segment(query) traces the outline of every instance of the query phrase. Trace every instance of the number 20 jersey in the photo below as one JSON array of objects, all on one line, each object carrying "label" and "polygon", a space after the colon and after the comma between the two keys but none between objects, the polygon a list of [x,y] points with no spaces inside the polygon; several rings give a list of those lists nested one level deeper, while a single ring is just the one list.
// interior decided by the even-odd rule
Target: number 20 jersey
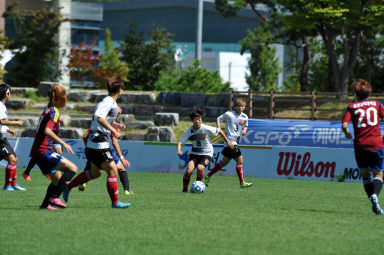
[{"label": "number 20 jersey", "polygon": [[364,100],[350,104],[349,104],[342,120],[342,122],[347,122],[352,121],[354,129],[354,146],[356,150],[379,150],[383,145],[382,135],[379,126],[379,121],[384,118],[384,109],[381,103],[377,101],[368,100]]}]

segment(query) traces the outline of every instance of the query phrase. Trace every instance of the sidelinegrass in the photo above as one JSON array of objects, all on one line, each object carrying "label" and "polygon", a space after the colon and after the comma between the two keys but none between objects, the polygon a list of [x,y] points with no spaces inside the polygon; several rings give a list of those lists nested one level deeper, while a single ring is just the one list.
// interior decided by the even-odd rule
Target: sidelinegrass
[{"label": "sidelinegrass", "polygon": [[132,197],[123,195],[120,184],[120,199],[132,203],[132,207],[125,209],[111,209],[105,185],[105,175],[100,179],[90,182],[86,191],[82,193],[75,189],[71,191],[68,209],[53,211],[38,210],[38,207],[45,193],[48,182],[37,170],[32,172],[32,182],[18,181],[29,190],[25,192],[0,192],[0,254],[168,254],[382,254],[384,250],[384,216],[377,216],[371,212],[369,200],[366,198],[361,184],[245,178],[255,184],[249,189],[239,189],[237,177],[214,176],[205,194],[181,194],[182,174],[143,173],[129,173],[132,188],[135,193]]}]

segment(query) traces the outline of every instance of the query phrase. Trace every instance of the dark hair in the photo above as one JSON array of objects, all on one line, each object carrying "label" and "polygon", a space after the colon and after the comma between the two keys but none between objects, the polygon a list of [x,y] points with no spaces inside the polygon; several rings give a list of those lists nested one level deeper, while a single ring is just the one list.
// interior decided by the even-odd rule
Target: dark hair
[{"label": "dark hair", "polygon": [[110,78],[109,78],[106,85],[107,85],[107,88],[108,92],[114,94],[118,92],[120,88],[123,88],[124,86],[124,82],[120,76],[118,75],[114,75]]},{"label": "dark hair", "polygon": [[56,83],[52,85],[52,87],[48,93],[49,99],[48,107],[54,107],[61,108],[65,106],[66,104],[66,92],[65,88]]},{"label": "dark hair", "polygon": [[201,117],[203,120],[204,115],[205,115],[204,111],[200,108],[199,107],[195,107],[193,111],[189,114],[190,119],[192,120],[196,117]]},{"label": "dark hair", "polygon": [[0,100],[3,100],[6,96],[7,93],[10,93],[10,85],[9,85],[5,83],[1,83],[0,86]]},{"label": "dark hair", "polygon": [[351,84],[351,88],[354,93],[359,101],[367,98],[370,96],[372,88],[371,87],[370,83],[362,79],[358,79]]}]

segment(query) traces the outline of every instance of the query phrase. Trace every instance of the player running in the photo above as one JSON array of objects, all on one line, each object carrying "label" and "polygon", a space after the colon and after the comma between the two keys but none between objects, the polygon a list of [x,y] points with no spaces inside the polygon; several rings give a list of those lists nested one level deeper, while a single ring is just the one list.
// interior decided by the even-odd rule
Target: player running
[{"label": "player running", "polygon": [[[384,150],[382,136],[379,126],[379,120],[384,118],[384,109],[381,103],[377,101],[368,100],[368,98],[371,93],[371,86],[366,80],[358,80],[352,83],[351,88],[355,95],[357,100],[355,103],[349,104],[342,120],[342,129],[346,138],[351,139],[352,135],[348,130],[348,123],[352,120],[354,131],[354,140],[355,158],[363,180],[364,189],[372,204],[372,209],[374,213],[381,215],[383,211],[380,207],[378,201],[378,197],[383,185],[383,170]],[[371,178],[371,171],[373,175],[373,181]]]},{"label": "player running", "polygon": [[218,117],[216,123],[219,129],[221,122],[226,122],[226,135],[230,142],[235,146],[231,147],[226,143],[225,144],[222,153],[224,157],[220,162],[216,164],[212,170],[205,177],[204,181],[207,187],[211,177],[229,163],[232,158],[236,161],[236,173],[237,173],[241,188],[247,188],[253,185],[252,183],[248,183],[244,181],[243,172],[243,157],[237,143],[241,142],[240,141],[240,137],[245,135],[247,130],[248,124],[248,116],[244,112],[246,105],[246,101],[241,98],[237,98],[235,101],[236,104],[233,111],[228,111]]},{"label": "player running", "polygon": [[188,140],[192,142],[192,151],[189,155],[189,157],[186,170],[183,177],[183,187],[182,192],[188,192],[188,188],[191,176],[195,168],[197,169],[197,174],[196,181],[202,181],[204,176],[204,170],[209,163],[213,155],[213,147],[210,140],[210,136],[212,133],[215,137],[219,134],[222,136],[230,148],[234,148],[232,144],[227,138],[224,133],[221,129],[205,125],[202,122],[204,113],[201,109],[195,108],[193,112],[189,115],[193,123],[193,124],[184,134],[177,145],[177,153],[179,156],[182,155],[181,147],[183,143],[187,142]]},{"label": "player running", "polygon": [[116,102],[123,92],[124,82],[119,76],[115,75],[108,80],[107,87],[109,95],[102,100],[96,107],[91,125],[91,130],[88,138],[85,152],[87,159],[90,163],[90,167],[80,174],[70,182],[63,193],[63,197],[66,202],[68,201],[68,196],[71,189],[82,184],[99,177],[102,170],[106,171],[108,175],[107,180],[107,190],[112,202],[112,208],[127,208],[132,204],[119,201],[118,194],[117,176],[118,172],[110,147],[110,139],[111,133],[118,139],[122,136],[112,125],[116,118],[118,113],[118,106]]},{"label": "player running", "polygon": [[14,136],[18,133],[14,129],[9,129],[7,125],[16,125],[23,126],[24,124],[23,120],[12,121],[8,120],[8,116],[7,109],[5,103],[9,100],[10,96],[10,85],[3,83],[0,86],[0,160],[5,159],[8,163],[5,169],[5,184],[2,190],[11,191],[17,190],[20,191],[25,191],[26,189],[19,186],[16,180],[17,174],[17,170],[16,165],[18,159],[13,149],[9,143],[6,137],[7,132]]}]

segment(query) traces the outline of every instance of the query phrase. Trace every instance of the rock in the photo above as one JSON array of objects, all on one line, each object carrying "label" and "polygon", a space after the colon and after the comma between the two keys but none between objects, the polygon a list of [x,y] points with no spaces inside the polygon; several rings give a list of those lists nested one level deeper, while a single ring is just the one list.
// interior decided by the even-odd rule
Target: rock
[{"label": "rock", "polygon": [[37,128],[27,128],[23,130],[20,135],[22,137],[35,137],[36,129]]},{"label": "rock", "polygon": [[35,104],[37,105],[33,105],[32,108],[35,109],[43,111],[43,109],[48,105],[46,104]]},{"label": "rock", "polygon": [[128,105],[122,104],[124,105],[118,105],[121,107],[123,115],[124,114],[133,114],[134,112],[134,107],[132,105]]},{"label": "rock", "polygon": [[129,122],[125,124],[126,126],[126,128],[131,129],[146,129],[154,126],[154,122],[150,121],[136,121],[132,122]]},{"label": "rock", "polygon": [[134,108],[134,112],[132,113],[139,115],[153,115],[157,112],[161,112],[162,111],[164,107],[159,105],[134,105],[133,108]]},{"label": "rock", "polygon": [[36,129],[39,119],[38,117],[10,117],[9,120],[13,121],[22,120],[24,121],[24,126],[22,127],[35,127]]},{"label": "rock", "polygon": [[61,122],[61,126],[65,126],[65,127],[69,126],[71,122],[71,118],[70,116],[65,114],[61,114],[60,117]]},{"label": "rock", "polygon": [[219,116],[228,110],[228,107],[215,107],[211,106],[209,107],[205,107],[204,110],[206,114],[204,115],[207,117],[217,117]]},{"label": "rock", "polygon": [[156,126],[174,126],[178,125],[179,121],[179,114],[177,113],[157,113],[156,112],[154,121]]},{"label": "rock", "polygon": [[11,99],[7,101],[6,104],[7,109],[11,109],[15,110],[22,109],[26,109],[28,105],[29,101],[29,99]]},{"label": "rock", "polygon": [[39,83],[38,88],[38,95],[44,97],[48,97],[48,93],[52,87],[53,85],[54,84],[58,82],[53,82],[43,81]]},{"label": "rock", "polygon": [[121,139],[124,140],[128,140],[141,141],[145,141],[145,135],[147,134],[141,133],[130,133],[123,135]]},{"label": "rock", "polygon": [[181,93],[179,92],[161,92],[158,97],[157,101],[161,104],[179,105],[181,104]]},{"label": "rock", "polygon": [[155,93],[123,93],[119,99],[117,100],[118,104],[119,102],[128,103],[150,104],[153,104],[155,100]]},{"label": "rock", "polygon": [[97,93],[93,93],[90,97],[89,102],[98,103],[103,100],[107,95],[108,97],[108,93],[106,92],[102,93],[104,92],[101,92]]},{"label": "rock", "polygon": [[77,108],[78,111],[83,111],[89,113],[94,113],[94,112],[96,105],[78,105]]},{"label": "rock", "polygon": [[79,128],[87,129],[91,127],[91,123],[92,121],[91,119],[77,118],[76,119],[72,119],[70,123],[71,128],[72,127],[76,127]]},{"label": "rock", "polygon": [[146,141],[165,142],[172,142],[175,140],[175,136],[172,130],[172,128],[168,127],[151,127],[150,129],[149,127],[147,134],[145,135],[145,139]]},{"label": "rock", "polygon": [[12,87],[11,90],[11,94],[14,95],[24,96],[27,91],[36,91],[36,89],[35,88],[27,87]]},{"label": "rock", "polygon": [[220,94],[215,94],[208,96],[207,103],[206,105],[209,106],[224,107],[228,108],[229,104],[229,94],[227,93],[222,93]]},{"label": "rock", "polygon": [[206,96],[206,94],[202,93],[181,93],[181,106],[186,107],[190,107],[197,106],[201,107],[205,106]]},{"label": "rock", "polygon": [[73,139],[82,139],[82,130],[78,128],[60,128],[59,134],[60,138]]},{"label": "rock", "polygon": [[[89,101],[92,95],[95,94],[100,93],[100,91],[98,90],[85,91],[83,90],[68,90],[67,93],[67,99],[71,101],[80,102],[85,102]],[[104,94],[105,96],[105,93]]]}]

